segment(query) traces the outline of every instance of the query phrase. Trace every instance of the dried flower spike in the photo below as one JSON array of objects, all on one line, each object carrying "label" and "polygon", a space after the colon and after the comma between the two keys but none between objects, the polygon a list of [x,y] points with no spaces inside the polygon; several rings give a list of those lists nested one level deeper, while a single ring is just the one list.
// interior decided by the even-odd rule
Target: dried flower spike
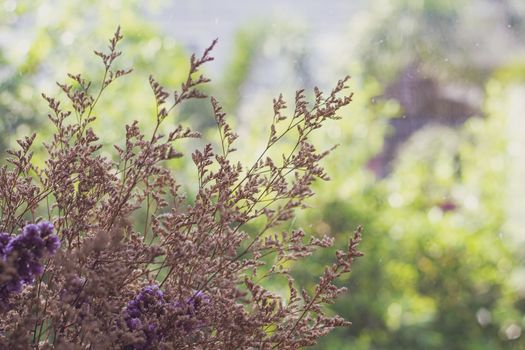
[{"label": "dried flower spike", "polygon": [[[199,137],[198,133],[179,125],[161,136],[160,131],[175,108],[189,100],[207,97],[200,88],[211,80],[200,73],[202,65],[213,60],[211,53],[216,40],[200,56],[192,55],[187,77],[176,92],[164,87],[150,75],[149,83],[154,95],[153,133],[145,135],[137,121],[131,121],[122,131],[123,141],[113,147],[115,155],[105,157],[104,147],[93,129],[95,107],[107,89],[132,70],[118,68],[119,44],[123,37],[120,27],[110,41],[108,50],[95,52],[102,60],[102,78],[90,82],[80,74],[70,74],[71,84],[59,84],[65,100],[43,95],[50,109],[48,117],[56,131],[45,145],[47,157],[42,167],[33,162],[31,150],[36,135],[19,140],[20,149],[9,151],[8,164],[0,169],[0,243],[0,349],[42,348],[49,349],[295,349],[315,344],[318,339],[336,327],[349,326],[350,322],[325,313],[324,307],[346,290],[335,286],[334,280],[351,270],[354,259],[362,255],[357,249],[362,229],[356,231],[346,251],[337,251],[333,264],[326,267],[316,286],[309,290],[298,288],[288,268],[318,250],[332,247],[332,237],[315,237],[299,228],[289,232],[287,223],[314,193],[311,185],[316,181],[329,179],[320,163],[331,151],[317,151],[310,137],[329,120],[339,120],[339,110],[351,102],[352,94],[346,92],[348,78],[341,79],[328,95],[315,88],[313,101],[309,102],[303,90],[296,93],[294,106],[289,109],[282,95],[274,100],[274,114],[264,148],[251,164],[240,164],[231,160],[238,138],[218,100],[210,98],[220,140],[218,147],[208,144],[192,153],[191,158],[196,167],[196,196],[189,200],[181,193],[179,181],[165,160],[183,157],[180,139]],[[288,293],[272,290],[267,281],[274,278],[288,280]],[[272,158],[272,150],[286,140],[294,141],[284,154]],[[45,213],[49,220],[27,225],[28,220]]]}]

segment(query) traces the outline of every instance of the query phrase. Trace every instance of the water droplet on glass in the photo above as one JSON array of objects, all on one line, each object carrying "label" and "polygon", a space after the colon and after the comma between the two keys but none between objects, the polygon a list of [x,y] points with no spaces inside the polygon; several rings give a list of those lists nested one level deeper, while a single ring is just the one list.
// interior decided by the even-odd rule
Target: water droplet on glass
[{"label": "water droplet on glass", "polygon": [[492,319],[491,312],[485,308],[482,308],[477,311],[476,316],[478,323],[482,326],[486,326],[491,323]]},{"label": "water droplet on glass", "polygon": [[520,326],[516,324],[510,324],[505,330],[505,336],[510,340],[518,339],[521,335],[521,333],[522,331]]}]

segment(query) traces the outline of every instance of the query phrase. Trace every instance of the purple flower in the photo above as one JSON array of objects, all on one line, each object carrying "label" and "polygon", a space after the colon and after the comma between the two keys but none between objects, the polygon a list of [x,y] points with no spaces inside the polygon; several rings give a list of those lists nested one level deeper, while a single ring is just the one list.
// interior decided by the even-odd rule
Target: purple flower
[{"label": "purple flower", "polygon": [[129,319],[127,323],[129,328],[132,330],[137,330],[142,328],[142,323],[140,319],[138,318],[131,318],[133,319]]},{"label": "purple flower", "polygon": [[38,225],[40,232],[41,237],[44,238],[53,234],[54,226],[51,222],[45,221],[41,221],[43,222],[38,223]]},{"label": "purple flower", "polygon": [[127,328],[133,332],[141,332],[143,340],[128,345],[125,349],[154,349],[156,345],[163,340],[166,327],[162,327],[158,319],[161,315],[167,315],[175,321],[174,326],[184,330],[186,332],[191,332],[197,327],[204,325],[203,321],[198,319],[198,314],[204,304],[209,303],[210,299],[203,291],[197,291],[189,298],[183,301],[174,302],[170,303],[165,300],[164,295],[158,286],[154,284],[145,287],[129,302],[124,310],[124,318]]},{"label": "purple flower", "polygon": [[127,305],[124,311],[124,319],[129,330],[135,332],[142,332],[143,340],[130,345],[126,348],[135,349],[153,349],[163,337],[159,325],[155,322],[155,318],[166,312],[166,303],[163,293],[157,285],[148,285],[141,290]]},{"label": "purple flower", "polygon": [[131,318],[136,318],[140,316],[145,313],[150,313],[156,309],[164,307],[165,301],[164,303],[163,293],[157,285],[151,285],[143,288],[141,292],[131,301],[128,304],[125,311],[125,316]]},{"label": "purple flower", "polygon": [[52,254],[56,253],[56,252],[60,246],[60,241],[57,235],[52,235],[50,236],[49,236],[45,243],[46,248],[49,253]]},{"label": "purple flower", "polygon": [[5,277],[3,284],[0,287],[0,298],[3,303],[11,293],[16,293],[21,291],[24,283],[32,283],[37,275],[43,274],[44,268],[40,261],[46,254],[55,254],[60,245],[60,241],[57,235],[53,234],[53,225],[49,222],[44,221],[37,224],[29,224],[24,227],[19,235],[13,237],[6,233],[0,233],[0,259],[6,264],[15,269],[8,274],[5,270],[0,271]]}]

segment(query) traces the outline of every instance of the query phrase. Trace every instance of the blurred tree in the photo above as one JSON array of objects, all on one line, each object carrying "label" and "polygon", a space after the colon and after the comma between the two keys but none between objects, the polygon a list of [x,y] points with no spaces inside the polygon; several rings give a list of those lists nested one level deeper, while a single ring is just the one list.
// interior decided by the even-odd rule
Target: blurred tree
[{"label": "blurred tree", "polygon": [[[489,0],[425,0],[417,1],[405,0],[391,1],[377,0],[370,3],[370,9],[362,16],[360,21],[354,21],[351,32],[361,38],[356,48],[357,55],[367,64],[367,71],[385,84],[390,82],[398,76],[406,66],[416,63],[420,63],[425,74],[441,79],[458,82],[468,81],[475,84],[484,84],[493,70],[506,63],[513,57],[512,53],[525,46],[520,38],[525,34],[524,28],[525,10],[518,0],[493,1]],[[488,30],[493,35],[485,35]]]},{"label": "blurred tree", "polygon": [[[0,47],[0,133],[2,136],[0,139],[0,154],[5,155],[5,149],[9,143],[10,139],[10,135],[14,134],[18,128],[25,125],[26,126],[25,134],[29,133],[29,127],[34,123],[33,116],[36,111],[34,104],[33,93],[31,88],[23,84],[27,79],[31,79],[36,63],[28,59],[21,61],[22,63],[16,64],[8,56],[9,47]],[[23,8],[17,9],[15,2],[3,2],[3,8],[0,12],[0,23],[4,23],[11,24],[15,22],[17,17],[24,14],[27,11]],[[25,69],[22,76],[22,67]]]},{"label": "blurred tree", "polygon": [[[442,127],[428,128],[412,137],[401,153],[390,176],[375,184],[360,172],[366,162],[355,162],[361,157],[348,157],[348,153],[337,150],[328,164],[346,164],[348,171],[344,177],[334,177],[332,185],[333,191],[318,193],[324,199],[314,205],[319,211],[310,211],[309,221],[313,230],[334,234],[341,243],[358,224],[364,224],[366,234],[362,245],[366,257],[356,265],[347,285],[351,293],[333,307],[355,323],[348,331],[337,331],[319,343],[318,349],[495,349],[522,348],[525,344],[521,334],[524,299],[509,279],[517,261],[510,248],[514,243],[500,239],[505,219],[505,130],[498,126],[505,122],[505,116],[491,109],[488,119],[472,119],[459,130]],[[297,278],[310,286],[310,271],[320,269],[330,258],[326,256],[315,259],[314,266],[297,266]],[[363,139],[345,142],[345,148],[362,147]],[[499,95],[491,96],[486,103],[491,105]]]}]

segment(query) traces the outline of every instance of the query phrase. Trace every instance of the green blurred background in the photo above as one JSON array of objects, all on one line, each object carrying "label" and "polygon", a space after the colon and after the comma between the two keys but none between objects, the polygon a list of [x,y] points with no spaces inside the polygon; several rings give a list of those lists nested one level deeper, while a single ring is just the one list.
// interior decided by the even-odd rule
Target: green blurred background
[{"label": "green blurred background", "polygon": [[[301,213],[291,225],[303,227],[313,234],[332,234],[340,247],[359,223],[366,227],[361,249],[366,255],[355,264],[353,274],[341,282],[350,292],[330,308],[353,322],[352,328],[338,330],[322,339],[317,349],[525,349],[525,232],[525,2],[521,0],[484,0],[264,1],[180,1],[0,0],[0,150],[13,145],[16,138],[37,130],[39,145],[52,133],[46,122],[46,107],[39,93],[57,94],[56,80],[63,81],[66,73],[86,72],[95,80],[102,70],[91,50],[102,49],[119,23],[125,36],[121,66],[134,66],[134,73],[114,84],[98,107],[97,131],[106,144],[122,142],[124,124],[136,119],[148,130],[154,105],[146,77],[151,73],[165,86],[175,87],[185,76],[190,52],[203,50],[216,36],[220,41],[207,73],[213,80],[208,92],[220,99],[240,134],[244,161],[261,147],[272,115],[272,98],[282,92],[290,99],[298,87],[328,89],[341,77],[349,73],[356,99],[343,113],[344,120],[330,125],[314,139],[321,149],[341,144],[324,163],[333,181],[316,185],[318,195],[309,202],[311,209]],[[209,104],[200,102],[187,105],[170,120],[192,125],[212,140],[216,136]],[[320,252],[295,268],[296,279],[308,288],[332,257],[333,251]],[[193,169],[187,159],[173,163],[191,193]],[[196,145],[187,143],[186,155]]]}]

